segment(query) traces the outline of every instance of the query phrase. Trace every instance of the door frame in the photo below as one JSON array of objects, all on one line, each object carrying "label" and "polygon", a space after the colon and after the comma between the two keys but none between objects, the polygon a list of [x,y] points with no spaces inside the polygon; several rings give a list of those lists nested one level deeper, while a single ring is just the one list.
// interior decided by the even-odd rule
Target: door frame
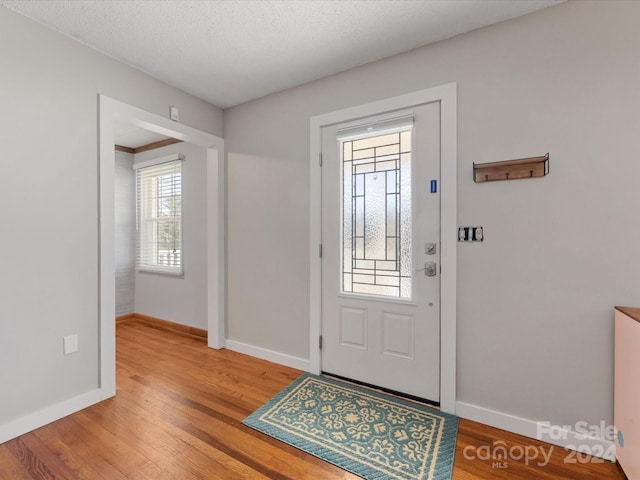
[{"label": "door frame", "polygon": [[112,397],[116,392],[115,348],[115,242],[114,195],[115,173],[114,122],[121,122],[168,136],[202,147],[206,148],[206,182],[207,222],[206,226],[207,246],[207,306],[208,346],[216,349],[225,348],[225,231],[224,227],[225,213],[225,180],[224,139],[171,120],[99,94],[99,351],[99,384],[101,399]]},{"label": "door frame", "polygon": [[321,221],[321,168],[320,161],[322,128],[328,126],[434,102],[440,102],[440,139],[441,149],[440,202],[441,262],[442,268],[440,278],[440,408],[443,412],[455,414],[456,400],[456,315],[457,229],[457,83],[443,85],[311,117],[310,122],[310,347],[310,372],[319,375],[321,371],[321,353],[319,341],[322,330],[322,306],[321,299],[322,277],[320,246],[322,240]]}]

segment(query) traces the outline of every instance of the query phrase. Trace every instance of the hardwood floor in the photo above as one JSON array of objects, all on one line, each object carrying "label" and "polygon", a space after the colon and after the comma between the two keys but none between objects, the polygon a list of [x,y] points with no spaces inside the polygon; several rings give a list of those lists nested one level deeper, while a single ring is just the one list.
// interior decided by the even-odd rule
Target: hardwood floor
[{"label": "hardwood floor", "polygon": [[[117,327],[117,396],[0,445],[0,479],[76,480],[85,479],[113,480],[130,479],[166,480],[215,479],[289,479],[294,480],[353,479],[357,477],[242,425],[242,420],[303,372],[225,350],[219,351],[208,349],[205,343],[195,338],[154,328],[135,320],[119,323]],[[595,463],[598,459],[569,457],[586,463],[565,463],[569,451],[463,419],[460,424],[453,478],[461,480],[484,479],[567,479],[596,480],[625,478],[617,466],[610,462]],[[516,456],[527,448],[532,457],[534,448],[546,454],[552,450],[549,463],[541,467],[542,453],[534,461],[484,459],[481,447],[487,450],[497,441],[502,441]],[[474,453],[482,458],[471,459]]]}]

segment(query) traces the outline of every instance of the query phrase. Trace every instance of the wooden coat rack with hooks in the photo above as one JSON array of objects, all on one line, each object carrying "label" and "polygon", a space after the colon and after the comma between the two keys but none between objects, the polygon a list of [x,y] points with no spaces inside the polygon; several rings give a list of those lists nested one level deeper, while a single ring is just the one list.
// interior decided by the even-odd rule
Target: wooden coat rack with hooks
[{"label": "wooden coat rack with hooks", "polygon": [[474,182],[478,183],[482,182],[542,177],[549,173],[549,152],[543,156],[520,159],[479,164],[473,164],[474,178]]}]

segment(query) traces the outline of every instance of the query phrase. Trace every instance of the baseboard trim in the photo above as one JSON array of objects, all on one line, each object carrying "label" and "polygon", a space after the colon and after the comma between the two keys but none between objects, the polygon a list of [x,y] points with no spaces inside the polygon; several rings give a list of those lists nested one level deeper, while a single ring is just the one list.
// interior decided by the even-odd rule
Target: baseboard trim
[{"label": "baseboard trim", "polygon": [[559,426],[547,425],[541,429],[539,422],[492,410],[463,402],[456,402],[456,414],[460,417],[531,438],[540,440],[554,445],[584,453],[607,460],[615,461],[615,446],[612,441],[604,438],[588,436],[583,435],[579,432]]},{"label": "baseboard trim", "polygon": [[310,368],[310,361],[308,360],[274,351],[255,346],[241,342],[227,339],[225,348],[240,353],[248,355],[275,363],[308,372]]},{"label": "baseboard trim", "polygon": [[65,417],[97,403],[103,400],[102,389],[96,389],[45,408],[38,411],[16,419],[0,426],[0,444],[10,440]]},{"label": "baseboard trim", "polygon": [[120,317],[116,317],[116,323],[127,321],[139,321],[155,328],[161,329],[186,335],[206,342],[208,337],[207,330],[189,326],[143,314],[137,313],[126,315]]}]

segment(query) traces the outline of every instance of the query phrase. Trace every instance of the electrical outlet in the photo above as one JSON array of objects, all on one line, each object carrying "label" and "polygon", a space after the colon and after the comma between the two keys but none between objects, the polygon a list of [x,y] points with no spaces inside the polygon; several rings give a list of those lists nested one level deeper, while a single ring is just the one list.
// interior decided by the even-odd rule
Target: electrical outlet
[{"label": "electrical outlet", "polygon": [[75,335],[65,336],[63,339],[64,350],[64,354],[67,355],[78,351],[78,334],[73,334]]}]

